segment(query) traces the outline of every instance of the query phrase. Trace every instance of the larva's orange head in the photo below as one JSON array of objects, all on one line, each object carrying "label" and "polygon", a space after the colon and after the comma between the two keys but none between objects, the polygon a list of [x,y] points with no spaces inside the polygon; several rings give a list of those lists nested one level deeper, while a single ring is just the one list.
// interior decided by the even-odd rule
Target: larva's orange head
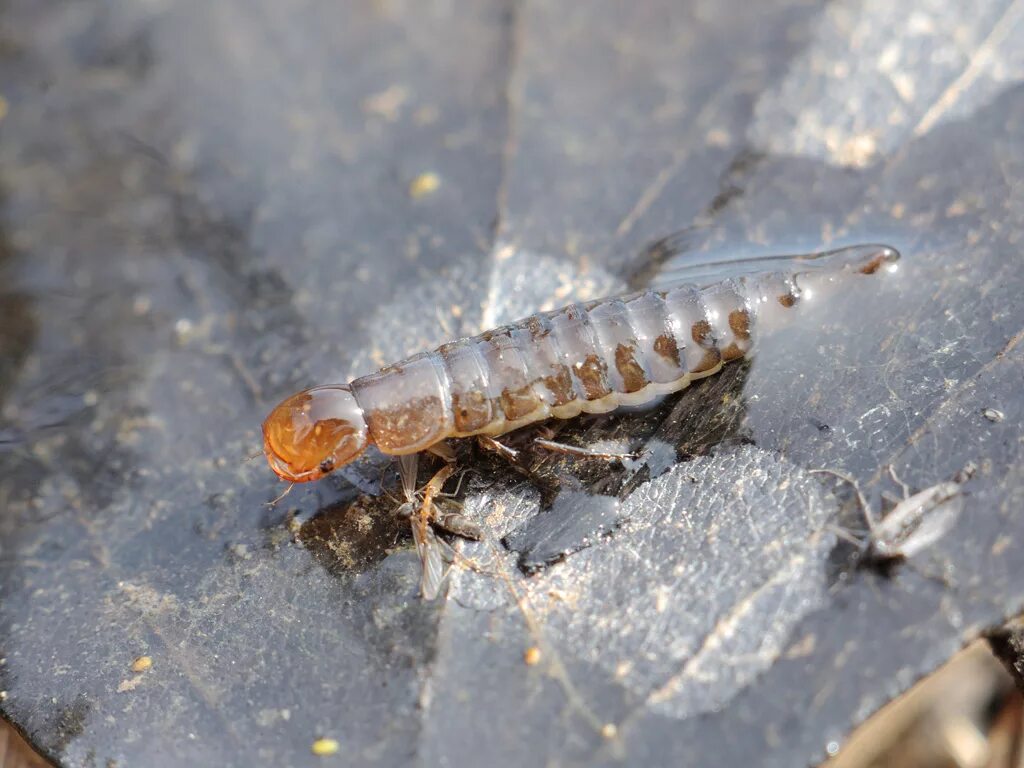
[{"label": "larva's orange head", "polygon": [[290,482],[304,482],[316,480],[338,467],[354,461],[370,444],[362,411],[349,389],[338,384],[313,388],[289,397],[274,408],[263,423],[264,449],[270,466],[279,477]]}]

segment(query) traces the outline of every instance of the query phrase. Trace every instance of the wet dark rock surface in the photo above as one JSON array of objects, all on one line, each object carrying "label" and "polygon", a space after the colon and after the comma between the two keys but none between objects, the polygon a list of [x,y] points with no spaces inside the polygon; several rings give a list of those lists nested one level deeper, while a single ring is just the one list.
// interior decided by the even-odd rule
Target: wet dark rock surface
[{"label": "wet dark rock surface", "polygon": [[[973,639],[1024,608],[1022,412],[1024,291],[1024,11],[1009,0],[920,8],[876,2],[720,2],[560,5],[540,3],[47,2],[12,0],[0,6],[0,683],[0,711],[61,765],[312,765],[316,737],[337,738],[348,764],[799,765],[817,762],[859,722]],[[259,421],[277,400],[303,386],[345,379],[454,336],[625,285],[645,244],[693,224],[695,247],[792,251],[848,242],[888,241],[905,255],[892,279],[861,282],[790,329],[763,337],[758,355],[642,414],[577,420],[557,435],[564,443],[638,451],[638,458],[614,465],[527,451],[519,468],[467,448],[464,509],[486,527],[488,540],[460,547],[487,572],[458,569],[442,602],[422,603],[405,526],[389,517],[392,471],[374,458],[267,506],[282,490],[257,453]],[[851,514],[849,491],[808,471],[829,466],[854,475],[877,507],[892,463],[915,491],[946,479],[974,461],[958,526],[921,557],[948,585],[901,567],[889,576],[842,566],[832,525]],[[151,656],[152,669],[131,671],[138,656]]]}]

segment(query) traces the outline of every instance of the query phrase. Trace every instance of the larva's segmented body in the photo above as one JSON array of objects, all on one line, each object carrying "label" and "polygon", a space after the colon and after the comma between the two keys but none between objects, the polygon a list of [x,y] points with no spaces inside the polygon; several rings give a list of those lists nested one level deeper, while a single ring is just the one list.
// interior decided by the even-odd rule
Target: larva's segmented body
[{"label": "larva's segmented body", "polygon": [[357,457],[370,443],[386,454],[401,455],[419,452],[447,438],[502,434],[547,418],[571,418],[582,412],[602,414],[623,405],[641,405],[716,372],[723,364],[751,353],[759,325],[797,309],[805,299],[836,286],[842,274],[872,274],[899,256],[885,246],[858,246],[825,254],[781,259],[791,270],[743,274],[703,287],[687,284],[563,307],[422,353],[344,386],[318,387],[291,397],[276,408],[264,424],[265,448],[272,467],[283,478],[294,481],[312,480]]},{"label": "larva's segmented body", "polygon": [[[569,306],[443,346],[351,382],[350,387],[365,416],[370,438],[384,453],[399,454],[418,452],[445,438],[502,434],[547,418],[571,418],[581,413],[604,413],[623,405],[644,404],[657,396],[684,388],[693,380],[716,372],[724,362],[740,358],[750,349],[752,325],[760,299],[751,300],[743,281],[733,281],[701,291],[686,286],[665,292],[653,291]],[[779,286],[785,296],[793,295],[793,286]]]}]

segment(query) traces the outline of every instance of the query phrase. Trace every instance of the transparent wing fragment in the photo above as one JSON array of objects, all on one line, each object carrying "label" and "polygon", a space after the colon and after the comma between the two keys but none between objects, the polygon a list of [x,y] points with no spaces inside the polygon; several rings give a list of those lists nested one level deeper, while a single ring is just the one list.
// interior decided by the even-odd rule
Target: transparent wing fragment
[{"label": "transparent wing fragment", "polygon": [[441,589],[455,559],[455,553],[452,547],[438,537],[427,520],[421,515],[415,515],[412,521],[412,530],[414,542],[422,567],[420,586],[422,598],[433,601],[439,594]]}]

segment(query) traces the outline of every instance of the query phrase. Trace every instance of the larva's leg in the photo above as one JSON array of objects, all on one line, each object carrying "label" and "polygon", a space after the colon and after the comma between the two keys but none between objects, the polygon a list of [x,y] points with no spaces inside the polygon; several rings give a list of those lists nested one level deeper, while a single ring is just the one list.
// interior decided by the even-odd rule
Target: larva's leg
[{"label": "larva's leg", "polygon": [[432,454],[440,458],[448,464],[453,464],[456,460],[456,454],[453,448],[445,441],[441,441],[425,449]]},{"label": "larva's leg", "polygon": [[269,508],[274,506],[286,496],[287,496],[295,485],[295,483],[289,483],[287,488],[284,491],[271,501],[266,504]]},{"label": "larva's leg", "polygon": [[595,458],[610,461],[621,461],[627,459],[635,459],[636,455],[632,453],[609,452],[569,445],[539,437],[534,439],[534,444],[546,450],[586,458]]},{"label": "larva's leg", "polygon": [[478,445],[484,450],[495,453],[511,463],[517,463],[520,452],[489,436],[481,435],[476,437]]}]

